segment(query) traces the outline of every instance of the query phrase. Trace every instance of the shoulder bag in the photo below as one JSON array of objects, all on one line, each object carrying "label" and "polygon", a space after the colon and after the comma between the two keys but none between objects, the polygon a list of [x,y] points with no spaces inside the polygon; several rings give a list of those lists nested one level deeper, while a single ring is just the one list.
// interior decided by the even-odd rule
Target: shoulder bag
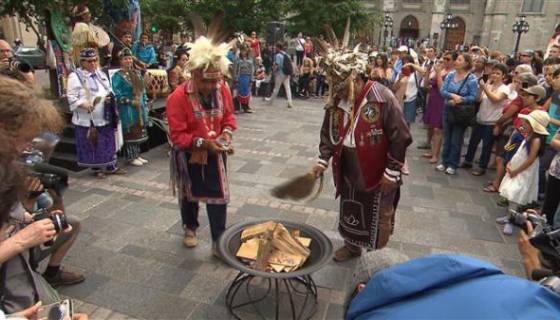
[{"label": "shoulder bag", "polygon": [[[449,122],[454,125],[458,125],[466,127],[474,125],[476,118],[476,108],[475,103],[462,103],[458,105],[451,106],[451,111],[449,114]],[[460,95],[461,91],[471,75],[469,72],[458,90],[455,94]]]}]

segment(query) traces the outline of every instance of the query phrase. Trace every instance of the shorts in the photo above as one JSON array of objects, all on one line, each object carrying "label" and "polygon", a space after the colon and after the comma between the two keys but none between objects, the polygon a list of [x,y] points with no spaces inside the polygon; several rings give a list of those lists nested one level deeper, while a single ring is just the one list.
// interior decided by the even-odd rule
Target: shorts
[{"label": "shorts", "polygon": [[504,158],[505,154],[505,150],[504,148],[505,146],[508,142],[511,135],[514,130],[514,125],[510,124],[505,127],[500,136],[499,136],[495,138],[496,148],[496,152],[495,150],[496,157]]},{"label": "shorts", "polygon": [[416,99],[413,100],[408,102],[404,102],[403,112],[404,112],[405,119],[407,123],[414,123],[416,118],[416,114],[417,108]]}]

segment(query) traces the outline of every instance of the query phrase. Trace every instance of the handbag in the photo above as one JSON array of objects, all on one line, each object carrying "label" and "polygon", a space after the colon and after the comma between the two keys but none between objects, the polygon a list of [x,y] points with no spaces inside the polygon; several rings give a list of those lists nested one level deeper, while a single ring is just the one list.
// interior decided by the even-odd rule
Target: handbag
[{"label": "handbag", "polygon": [[415,84],[416,84],[417,92],[416,103],[416,107],[417,113],[425,113],[426,103],[427,92],[426,92],[425,88],[421,87],[419,84],[416,72],[414,72]]},{"label": "handbag", "polygon": [[[474,103],[463,103],[458,105],[452,106],[449,115],[449,122],[454,125],[457,125],[466,127],[474,125],[476,120],[476,107]],[[468,73],[456,94],[460,95],[460,93],[471,74],[472,73]]]}]

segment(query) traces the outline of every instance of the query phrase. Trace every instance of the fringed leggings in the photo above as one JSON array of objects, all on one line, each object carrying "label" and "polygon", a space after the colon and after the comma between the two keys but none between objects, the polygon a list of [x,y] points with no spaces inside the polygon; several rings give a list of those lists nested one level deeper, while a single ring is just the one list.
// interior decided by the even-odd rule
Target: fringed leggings
[{"label": "fringed leggings", "polygon": [[126,143],[124,147],[124,149],[125,157],[127,161],[131,161],[138,158],[139,157],[141,152],[140,148],[140,144],[136,143]]}]

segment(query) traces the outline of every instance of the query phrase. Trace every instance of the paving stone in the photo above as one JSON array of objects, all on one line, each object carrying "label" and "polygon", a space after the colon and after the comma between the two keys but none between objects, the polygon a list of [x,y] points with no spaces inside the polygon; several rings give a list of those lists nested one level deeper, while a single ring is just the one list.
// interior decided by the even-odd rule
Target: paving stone
[{"label": "paving stone", "polygon": [[98,288],[106,283],[111,280],[109,277],[96,273],[89,273],[85,275],[86,281],[75,285],[69,286],[64,286],[57,289],[60,293],[67,296],[71,296],[72,298],[83,299],[87,298],[91,294]]},{"label": "paving stone", "polygon": [[320,270],[314,273],[312,276],[316,283],[318,287],[321,287],[331,289],[336,289],[340,288],[345,285],[351,273],[351,269],[342,267],[335,265],[327,265]]},{"label": "paving stone", "polygon": [[416,185],[412,185],[408,186],[408,190],[413,197],[419,197],[425,199],[434,199],[434,192],[431,187]]},{"label": "paving stone", "polygon": [[158,266],[151,270],[151,275],[142,283],[148,287],[155,289],[174,295],[179,295],[185,288],[195,274],[178,267],[160,263]]},{"label": "paving stone", "polygon": [[153,269],[157,267],[157,263],[146,259],[139,258],[117,253],[107,260],[97,271],[101,274],[111,278],[119,279],[125,281],[133,283],[139,282],[140,283],[144,282],[151,276]]},{"label": "paving stone", "polygon": [[210,278],[200,274],[196,274],[191,280],[186,287],[182,292],[180,296],[187,299],[203,303],[209,304],[213,304],[214,302],[222,291],[228,284],[222,280]]}]

